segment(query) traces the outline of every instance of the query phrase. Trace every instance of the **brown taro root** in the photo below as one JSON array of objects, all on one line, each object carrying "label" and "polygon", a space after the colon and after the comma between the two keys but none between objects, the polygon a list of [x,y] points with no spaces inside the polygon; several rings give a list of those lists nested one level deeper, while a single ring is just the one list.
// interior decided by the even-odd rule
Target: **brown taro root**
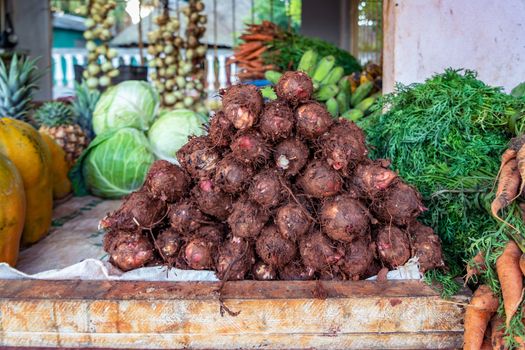
[{"label": "brown taro root", "polygon": [[176,231],[182,233],[189,233],[194,231],[200,227],[204,223],[210,222],[205,215],[199,210],[195,204],[188,200],[184,200],[170,206],[168,210],[168,215],[170,222],[172,228]]},{"label": "brown taro root", "polygon": [[341,170],[344,175],[348,174],[350,169],[366,158],[368,153],[365,142],[365,137],[363,131],[352,122],[345,119],[339,119],[336,124],[331,127],[329,131],[320,137],[320,144],[323,156],[331,167],[337,170]]},{"label": "brown taro root", "polygon": [[184,258],[188,266],[192,269],[200,270],[207,269],[212,269],[214,266],[214,258],[217,254],[217,250],[221,241],[222,232],[218,227],[209,225],[201,227],[189,241],[184,248]]},{"label": "brown taro root", "polygon": [[305,165],[308,160],[309,150],[305,144],[296,138],[291,138],[281,142],[275,147],[274,158],[277,168],[283,171],[285,176],[295,176]]},{"label": "brown taro root", "polygon": [[223,110],[226,117],[231,121],[235,128],[242,130],[250,128],[256,123],[263,108],[263,97],[255,85],[235,85],[227,88],[222,98]]},{"label": "brown taro root", "polygon": [[283,186],[284,180],[280,175],[279,172],[273,169],[267,169],[258,173],[254,178],[248,190],[249,199],[255,202],[265,208],[269,208],[274,207],[282,201],[284,197],[285,190]]},{"label": "brown taro root", "polygon": [[259,234],[261,230],[269,219],[269,214],[257,204],[243,197],[241,197],[234,203],[232,212],[227,221],[233,235],[236,236],[246,238],[256,238]]},{"label": "brown taro root", "polygon": [[307,269],[301,262],[296,260],[288,264],[279,270],[279,278],[282,280],[309,280],[313,279],[314,275],[314,271],[311,269]]},{"label": "brown taro root", "polygon": [[317,138],[329,130],[333,122],[333,118],[322,104],[315,102],[308,102],[298,107],[295,112],[296,122],[296,128],[298,133],[308,139],[313,140]]},{"label": "brown taro root", "polygon": [[289,203],[278,208],[275,217],[275,222],[283,238],[295,241],[306,234],[308,232],[311,225],[311,220],[309,214],[305,208],[295,203]]},{"label": "brown taro root", "polygon": [[232,153],[234,158],[241,162],[251,166],[265,163],[268,159],[270,154],[269,147],[260,134],[259,132],[251,131],[241,132],[236,136],[231,145]]},{"label": "brown taro root", "polygon": [[259,130],[264,138],[274,141],[286,138],[291,134],[295,122],[294,118],[294,114],[291,108],[284,101],[276,100],[266,104],[259,123]]},{"label": "brown taro root", "polygon": [[196,137],[193,137],[183,146],[176,153],[179,164],[194,178],[204,178],[214,171],[217,163],[220,159],[220,154],[216,147],[211,144],[206,136],[200,136]]},{"label": "brown taro root", "polygon": [[420,269],[420,271],[424,272],[431,269],[443,267],[445,265],[443,258],[440,238],[437,236],[431,228],[420,223],[416,222],[409,229],[412,241],[412,255],[418,258]]},{"label": "brown taro root", "polygon": [[236,160],[231,154],[227,154],[217,165],[214,179],[216,184],[225,192],[230,193],[236,193],[242,191],[244,188],[246,183],[252,178],[253,174],[252,168],[245,165]]},{"label": "brown taro root", "polygon": [[236,130],[230,120],[226,118],[226,117],[222,111],[218,111],[211,119],[208,129],[208,136],[210,141],[213,146],[224,147],[228,146],[233,138],[235,134]]},{"label": "brown taro root", "polygon": [[310,99],[313,93],[313,84],[311,78],[306,73],[299,71],[286,71],[280,78],[276,86],[276,93],[278,97],[287,101],[293,104],[304,102]]},{"label": "brown taro root", "polygon": [[376,240],[377,248],[381,261],[387,265],[394,268],[402,265],[406,263],[410,257],[411,252],[410,249],[410,242],[406,232],[393,225],[387,225],[379,228],[376,232]]},{"label": "brown taro root", "polygon": [[420,194],[412,187],[399,181],[393,184],[385,190],[381,200],[378,200],[373,203],[371,208],[375,217],[379,220],[386,224],[394,224],[398,226],[404,226],[413,223],[418,216],[426,209],[423,205]]},{"label": "brown taro root", "polygon": [[232,199],[230,195],[225,193],[214,184],[212,180],[202,180],[192,189],[192,194],[200,210],[204,213],[215,217],[220,220],[226,220],[230,214],[232,207]]},{"label": "brown taro root", "polygon": [[281,268],[293,260],[296,254],[296,246],[294,242],[283,238],[280,233],[276,225],[270,225],[263,229],[256,242],[256,251],[258,255],[264,262],[272,267]]},{"label": "brown taro root", "polygon": [[168,203],[173,203],[185,195],[189,189],[190,180],[183,170],[177,165],[164,160],[157,160],[152,164],[146,177],[145,186],[148,190],[151,193],[156,197]]},{"label": "brown taro root", "polygon": [[255,261],[253,246],[246,240],[240,237],[231,236],[224,244],[220,246],[216,265],[217,277],[222,280],[243,280],[245,276],[250,270]]},{"label": "brown taro root", "polygon": [[130,194],[125,200],[118,210],[101,220],[100,225],[101,229],[118,229],[132,231],[139,227],[150,229],[160,224],[166,213],[167,208],[165,202],[155,197],[147,191],[141,190]]},{"label": "brown taro root", "polygon": [[320,232],[318,231],[313,231],[299,240],[299,249],[303,262],[309,274],[327,269],[329,269],[331,265],[334,265],[343,258],[345,253],[341,246],[333,242]]},{"label": "brown taro root", "polygon": [[397,173],[387,168],[389,163],[383,160],[381,161],[371,161],[359,164],[356,168],[352,183],[360,190],[360,192],[366,195],[370,198],[374,198],[381,192],[387,189],[398,177]]},{"label": "brown taro root", "polygon": [[129,233],[124,231],[111,231],[106,234],[104,238],[104,249],[109,254],[110,262],[123,271],[127,271],[140,268],[153,259],[153,246],[150,242],[139,230],[133,233]]},{"label": "brown taro root", "polygon": [[320,215],[320,219],[323,232],[329,237],[335,240],[343,242],[350,242],[361,237],[366,236],[369,232],[369,224],[370,220],[368,211],[361,202],[345,194],[329,199],[323,203]]},{"label": "brown taro root", "polygon": [[374,243],[370,241],[370,237],[364,237],[347,244],[345,247],[345,254],[339,266],[342,273],[344,273],[347,279],[356,280],[362,279],[367,273],[374,261],[376,248]]},{"label": "brown taro root", "polygon": [[182,243],[182,238],[181,234],[172,228],[168,228],[160,233],[155,240],[155,245],[159,252],[162,258],[167,260],[171,260],[177,257]]},{"label": "brown taro root", "polygon": [[308,164],[298,181],[299,186],[303,189],[306,194],[316,198],[325,198],[337,194],[342,189],[342,180],[341,176],[324,162],[319,160],[314,160]]},{"label": "brown taro root", "polygon": [[277,273],[275,269],[271,266],[261,261],[257,261],[253,266],[252,270],[252,274],[255,280],[275,280],[277,277]]}]

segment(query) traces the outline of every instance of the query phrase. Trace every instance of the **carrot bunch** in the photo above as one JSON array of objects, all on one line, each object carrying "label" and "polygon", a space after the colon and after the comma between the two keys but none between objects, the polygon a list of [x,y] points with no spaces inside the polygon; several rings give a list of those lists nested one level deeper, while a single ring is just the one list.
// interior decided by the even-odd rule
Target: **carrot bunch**
[{"label": "carrot bunch", "polygon": [[273,65],[269,65],[265,64],[262,56],[268,49],[268,44],[278,37],[281,33],[277,25],[268,21],[264,21],[260,24],[248,24],[246,30],[240,37],[243,41],[243,43],[234,48],[234,55],[228,58],[226,65],[229,67],[234,63],[238,65],[240,71],[237,75],[240,80],[259,79],[264,78],[264,73],[268,70],[273,70],[277,68]]}]

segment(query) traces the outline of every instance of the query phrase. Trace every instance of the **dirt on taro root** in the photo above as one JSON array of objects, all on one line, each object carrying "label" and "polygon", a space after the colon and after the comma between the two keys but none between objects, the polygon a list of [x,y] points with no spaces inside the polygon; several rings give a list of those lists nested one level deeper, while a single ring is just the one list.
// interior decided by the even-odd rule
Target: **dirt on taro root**
[{"label": "dirt on taro root", "polygon": [[241,197],[234,203],[232,212],[227,221],[233,235],[245,238],[256,238],[259,234],[261,230],[269,219],[269,213],[257,204],[243,196]]},{"label": "dirt on taro root", "polygon": [[275,215],[275,222],[283,238],[290,240],[294,242],[305,235],[310,229],[312,222],[309,212],[302,205],[292,202],[290,202],[278,208]]},{"label": "dirt on taro root", "polygon": [[445,266],[442,253],[441,245],[441,241],[439,237],[435,235],[433,229],[420,223],[416,222],[409,227],[409,232],[411,236],[412,244],[412,255],[418,258],[420,269],[420,271],[424,272],[430,269],[439,268]]},{"label": "dirt on taro root", "polygon": [[252,244],[246,239],[239,237],[231,236],[224,244],[219,247],[218,258],[217,257],[216,268],[217,276],[222,280],[243,280],[255,262],[254,250]]},{"label": "dirt on taro root", "polygon": [[341,245],[332,241],[319,231],[313,231],[303,237],[299,241],[299,250],[303,263],[307,269],[309,275],[326,269],[329,269],[331,265],[336,265],[344,256],[345,252]]},{"label": "dirt on taro root", "polygon": [[283,238],[276,225],[269,225],[263,229],[256,242],[256,251],[259,257],[268,265],[275,268],[281,268],[293,260],[296,254],[296,246],[293,241]]},{"label": "dirt on taro root", "polygon": [[319,199],[335,195],[341,191],[343,182],[341,176],[325,162],[320,160],[315,160],[310,162],[299,178],[297,182],[306,194]]},{"label": "dirt on taro root", "polygon": [[307,102],[297,108],[295,112],[296,121],[296,129],[298,134],[310,140],[314,140],[329,130],[334,121],[330,114],[323,105],[317,102]]},{"label": "dirt on taro root", "polygon": [[210,219],[205,216],[197,207],[195,203],[187,199],[170,206],[168,210],[168,215],[171,227],[177,232],[184,233],[189,233],[194,231],[199,228],[202,224],[209,223]]},{"label": "dirt on taro root", "polygon": [[182,167],[194,178],[199,179],[208,177],[215,169],[217,163],[220,159],[220,153],[217,147],[213,146],[206,136],[200,136],[196,137],[193,137],[183,146],[176,152],[177,159]]},{"label": "dirt on taro root", "polygon": [[306,164],[309,156],[309,150],[306,144],[296,138],[291,138],[283,141],[276,145],[274,152],[274,160],[277,168],[283,171],[284,175],[288,177],[297,175]]},{"label": "dirt on taro root", "polygon": [[240,162],[251,166],[264,164],[268,161],[270,154],[270,148],[260,133],[250,130],[238,133],[231,144],[232,153],[234,158]]},{"label": "dirt on taro root", "polygon": [[279,270],[279,278],[282,280],[310,280],[314,278],[314,271],[305,267],[300,260],[294,260],[280,269]]},{"label": "dirt on taro root", "polygon": [[375,244],[371,241],[369,236],[367,237],[363,237],[346,244],[345,249],[345,254],[339,267],[342,273],[345,275],[345,279],[357,280],[369,277],[367,273],[374,261],[376,248]]},{"label": "dirt on taro root", "polygon": [[264,105],[262,96],[257,87],[250,85],[235,85],[226,89],[222,97],[223,110],[226,117],[231,121],[235,128],[242,130],[250,128],[257,122],[258,118],[262,111]]},{"label": "dirt on taro root", "polygon": [[284,199],[285,191],[284,185],[286,187],[285,181],[276,169],[265,169],[261,171],[254,177],[248,190],[249,199],[260,205],[262,208],[271,208],[276,206]]},{"label": "dirt on taro root", "polygon": [[370,161],[370,160],[360,164],[356,167],[354,175],[352,178],[353,184],[362,194],[367,196],[372,199],[377,197],[382,192],[388,188],[398,177],[397,173],[389,169],[390,162],[384,160]]},{"label": "dirt on taro root", "polygon": [[259,280],[274,280],[278,277],[276,269],[268,264],[262,261],[258,261],[253,265],[252,270],[252,274],[254,279]]},{"label": "dirt on taro root", "polygon": [[128,271],[142,267],[152,260],[154,255],[154,247],[147,238],[141,234],[140,230],[133,232],[119,231],[109,231],[104,238],[104,249],[109,255],[111,262],[123,271]]},{"label": "dirt on taro root", "polygon": [[184,171],[177,165],[164,160],[157,160],[151,166],[145,181],[145,186],[151,194],[165,202],[172,203],[178,200],[185,195],[188,191],[190,180]]},{"label": "dirt on taro root", "polygon": [[233,202],[231,195],[224,192],[217,186],[216,186],[212,180],[202,180],[192,189],[191,193],[196,202],[199,209],[206,214],[214,217],[222,221],[226,220],[231,213]]},{"label": "dirt on taro root", "polygon": [[320,214],[321,224],[322,230],[326,235],[335,240],[343,242],[350,242],[370,234],[370,217],[368,211],[361,201],[354,199],[347,195],[338,195],[338,196],[327,199],[323,204]]},{"label": "dirt on taro root", "polygon": [[222,228],[214,225],[207,225],[198,229],[193,237],[189,239],[184,248],[184,258],[188,266],[193,269],[200,270],[213,268],[215,263],[214,259],[217,255],[217,252],[222,240]]},{"label": "dirt on taro root", "polygon": [[214,178],[216,185],[220,187],[225,192],[234,194],[242,191],[245,189],[245,185],[252,179],[254,172],[252,168],[240,162],[230,153],[225,156],[222,160],[218,162]]},{"label": "dirt on taro root", "polygon": [[288,104],[280,100],[277,100],[267,103],[260,118],[259,125],[259,130],[263,136],[265,138],[271,141],[277,141],[289,137],[291,134],[295,123],[295,119],[293,111],[288,105]]},{"label": "dirt on taro root", "polygon": [[236,132],[235,128],[231,122],[225,115],[222,111],[218,111],[210,120],[208,131],[208,136],[212,146],[219,147],[227,147],[231,142]]},{"label": "dirt on taro root", "polygon": [[293,105],[295,105],[301,102],[305,102],[311,99],[313,92],[313,83],[306,73],[299,71],[288,71],[283,74],[276,85],[276,89],[275,90],[278,97],[289,102]]},{"label": "dirt on taro root", "polygon": [[407,233],[394,225],[386,225],[376,229],[376,241],[379,257],[383,263],[390,267],[395,268],[403,265],[407,262],[411,255],[410,242]]},{"label": "dirt on taro root", "polygon": [[389,224],[394,224],[398,226],[404,226],[415,222],[416,218],[426,209],[423,205],[420,194],[412,187],[400,181],[398,181],[386,189],[382,194],[381,200],[374,201],[371,207],[374,216],[382,222]]},{"label": "dirt on taro root", "polygon": [[176,258],[183,243],[183,237],[181,233],[176,230],[172,228],[164,229],[155,239],[155,244],[161,255],[163,259],[172,260]]}]

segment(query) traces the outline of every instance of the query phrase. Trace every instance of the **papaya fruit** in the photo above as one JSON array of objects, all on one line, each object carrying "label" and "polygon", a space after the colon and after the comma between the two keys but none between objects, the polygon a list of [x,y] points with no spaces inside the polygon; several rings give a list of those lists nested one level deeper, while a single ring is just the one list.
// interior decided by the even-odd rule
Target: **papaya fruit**
[{"label": "papaya fruit", "polygon": [[38,132],[28,123],[10,118],[0,118],[0,153],[8,157],[14,164],[20,173],[24,185],[26,200],[26,213],[22,239],[22,244],[31,244],[36,242],[46,235],[50,227],[52,218],[53,198],[51,163],[51,154],[46,144]]},{"label": "papaya fruit", "polygon": [[15,265],[18,257],[19,247],[25,220],[26,210],[26,202],[24,188],[22,179],[15,165],[4,155],[0,154],[0,262],[7,262],[11,267]]},{"label": "papaya fruit", "polygon": [[50,151],[52,163],[51,164],[53,191],[53,199],[62,199],[72,192],[72,184],[68,177],[68,173],[70,169],[70,166],[67,160],[66,154],[62,147],[59,146],[50,136],[42,132],[40,134],[42,138],[47,145]]}]

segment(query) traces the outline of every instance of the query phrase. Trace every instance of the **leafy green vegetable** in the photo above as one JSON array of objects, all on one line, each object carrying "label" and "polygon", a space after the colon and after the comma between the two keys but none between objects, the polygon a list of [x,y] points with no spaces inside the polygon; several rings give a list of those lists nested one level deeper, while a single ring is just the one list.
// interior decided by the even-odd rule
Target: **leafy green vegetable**
[{"label": "leafy green vegetable", "polygon": [[512,89],[511,94],[512,96],[519,97],[525,97],[525,82],[523,82],[521,83]]}]

